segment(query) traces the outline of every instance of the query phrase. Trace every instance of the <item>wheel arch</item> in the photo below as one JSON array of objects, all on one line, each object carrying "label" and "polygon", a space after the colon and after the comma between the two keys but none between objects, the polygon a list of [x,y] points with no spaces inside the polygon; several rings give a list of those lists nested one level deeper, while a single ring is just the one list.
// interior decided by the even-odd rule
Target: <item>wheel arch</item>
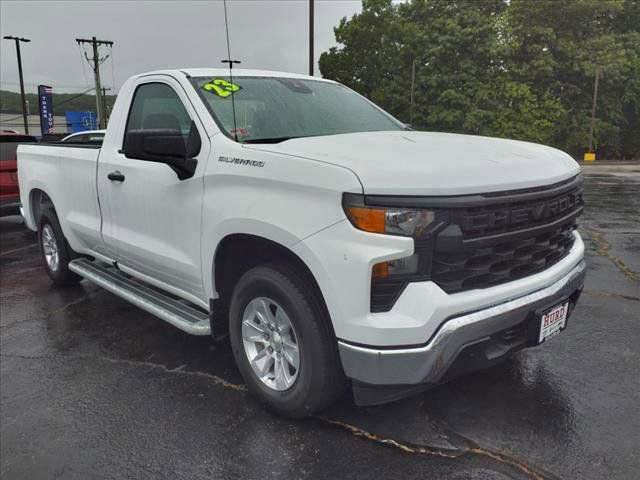
[{"label": "wheel arch", "polygon": [[52,209],[55,213],[55,208],[54,203],[49,195],[43,190],[37,187],[30,190],[29,195],[29,213],[31,218],[29,219],[37,229],[41,213],[44,209]]},{"label": "wheel arch", "polygon": [[312,271],[302,258],[289,248],[276,241],[258,235],[242,233],[233,233],[225,236],[218,244],[215,250],[211,275],[214,289],[218,294],[218,298],[212,301],[212,311],[215,312],[212,318],[212,332],[215,325],[220,329],[228,311],[228,301],[236,283],[245,272],[256,266],[274,261],[283,262],[289,266],[312,286],[313,292],[329,321],[329,327],[335,338],[335,333],[329,310],[321,288]]}]

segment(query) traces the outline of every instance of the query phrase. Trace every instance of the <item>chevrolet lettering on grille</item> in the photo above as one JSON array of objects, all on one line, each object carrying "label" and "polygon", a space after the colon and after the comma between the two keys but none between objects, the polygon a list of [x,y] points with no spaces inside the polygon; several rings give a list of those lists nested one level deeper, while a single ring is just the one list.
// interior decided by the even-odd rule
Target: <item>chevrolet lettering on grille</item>
[{"label": "chevrolet lettering on grille", "polygon": [[562,196],[535,204],[509,207],[483,212],[474,213],[468,212],[461,216],[461,227],[464,232],[469,234],[524,226],[541,223],[547,220],[552,221],[577,208],[582,205],[582,196],[580,191],[574,191]]}]

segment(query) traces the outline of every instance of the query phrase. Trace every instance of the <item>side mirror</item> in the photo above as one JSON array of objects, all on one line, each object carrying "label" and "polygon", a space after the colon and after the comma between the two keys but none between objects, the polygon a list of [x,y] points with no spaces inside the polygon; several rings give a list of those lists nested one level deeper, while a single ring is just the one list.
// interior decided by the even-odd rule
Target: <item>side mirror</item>
[{"label": "side mirror", "polygon": [[177,174],[181,180],[192,177],[195,172],[197,161],[193,158],[199,154],[201,147],[201,138],[193,121],[186,143],[181,132],[175,129],[151,129],[131,130],[127,132],[124,143],[123,154],[128,158],[168,164]]}]

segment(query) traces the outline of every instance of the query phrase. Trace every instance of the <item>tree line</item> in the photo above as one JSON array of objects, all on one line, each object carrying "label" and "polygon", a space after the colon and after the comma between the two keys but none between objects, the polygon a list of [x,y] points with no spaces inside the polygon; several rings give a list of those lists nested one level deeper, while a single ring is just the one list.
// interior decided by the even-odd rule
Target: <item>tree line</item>
[{"label": "tree line", "polygon": [[[59,93],[53,93],[53,107],[54,115],[64,115],[65,111],[90,111],[94,112],[96,109],[96,102],[95,95],[71,93],[67,94]],[[0,113],[14,113],[19,116],[22,112],[21,105],[21,94],[15,92],[0,90]],[[25,98],[29,103],[29,113],[35,115],[39,115],[39,104],[38,95],[33,93],[26,93]],[[107,106],[112,107],[115,101],[116,95],[106,95],[106,102]]]},{"label": "tree line", "polygon": [[[387,0],[363,0],[362,11],[350,19],[344,18],[334,30],[338,45],[321,54],[319,67],[323,76],[344,83],[419,130],[444,131],[511,138],[552,145],[579,157],[587,150],[596,70],[599,78],[595,129],[593,140],[599,158],[640,158],[640,0],[412,0],[400,4]],[[413,105],[411,109],[412,76],[414,76]]]}]

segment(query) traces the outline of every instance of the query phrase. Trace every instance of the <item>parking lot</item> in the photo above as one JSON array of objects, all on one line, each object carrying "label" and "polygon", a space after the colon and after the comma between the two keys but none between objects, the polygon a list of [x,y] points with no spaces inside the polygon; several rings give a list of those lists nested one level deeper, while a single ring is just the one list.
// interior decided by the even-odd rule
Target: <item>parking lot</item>
[{"label": "parking lot", "polygon": [[267,412],[245,392],[227,343],[215,344],[209,339],[189,336],[86,281],[68,291],[54,288],[41,265],[35,238],[15,216],[1,219],[0,285],[1,289],[0,362],[0,476],[7,479],[178,478],[335,478],[572,479],[640,479],[640,254],[640,165],[613,166],[591,165],[584,168],[586,210],[579,227],[587,245],[588,273],[584,292],[566,331],[537,348],[522,351],[502,365],[461,378],[424,393],[385,406],[356,408],[348,395],[318,418],[290,422]]}]

